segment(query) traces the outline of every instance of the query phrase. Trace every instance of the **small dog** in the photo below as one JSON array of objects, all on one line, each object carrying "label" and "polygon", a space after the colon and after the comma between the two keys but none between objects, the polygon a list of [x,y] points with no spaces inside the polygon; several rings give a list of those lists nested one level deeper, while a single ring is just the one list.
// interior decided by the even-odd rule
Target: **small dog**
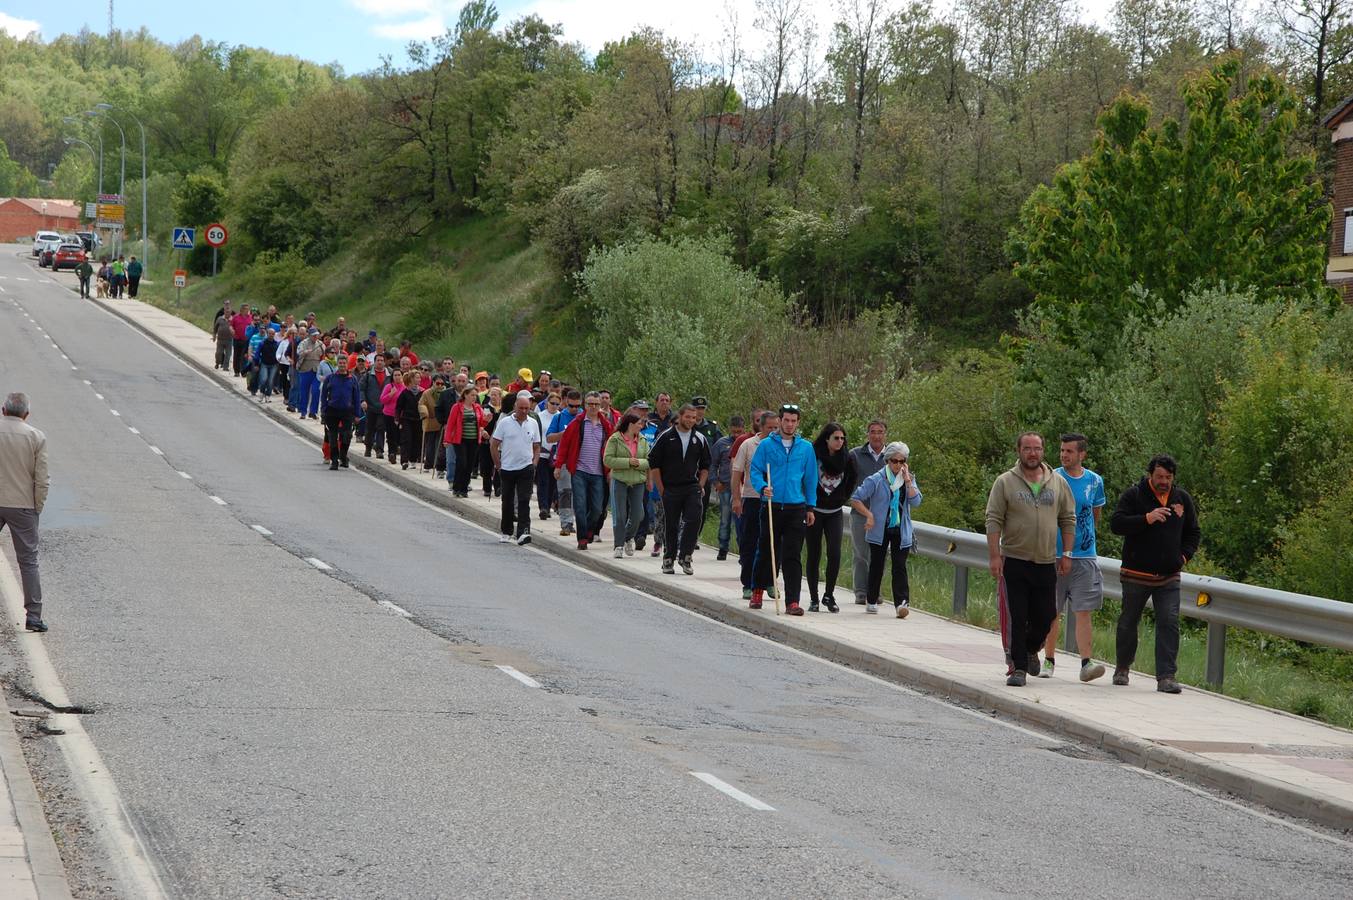
[{"label": "small dog", "polygon": [[96,280],[96,298],[107,298],[108,296],[109,285],[107,279],[100,278]]}]

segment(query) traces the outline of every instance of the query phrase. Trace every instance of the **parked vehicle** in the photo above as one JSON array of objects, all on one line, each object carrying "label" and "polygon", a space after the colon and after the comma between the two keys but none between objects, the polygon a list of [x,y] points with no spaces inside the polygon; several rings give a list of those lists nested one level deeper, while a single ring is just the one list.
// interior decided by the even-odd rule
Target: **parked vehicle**
[{"label": "parked vehicle", "polygon": [[87,258],[83,244],[79,242],[62,243],[55,252],[52,258],[51,267],[54,272],[63,269],[74,269]]},{"label": "parked vehicle", "polygon": [[34,238],[32,248],[32,255],[35,257],[40,257],[43,250],[50,248],[54,251],[64,240],[59,233],[51,231],[39,231]]},{"label": "parked vehicle", "polygon": [[92,254],[102,245],[102,241],[96,231],[81,231],[74,233],[83,245],[86,253]]}]

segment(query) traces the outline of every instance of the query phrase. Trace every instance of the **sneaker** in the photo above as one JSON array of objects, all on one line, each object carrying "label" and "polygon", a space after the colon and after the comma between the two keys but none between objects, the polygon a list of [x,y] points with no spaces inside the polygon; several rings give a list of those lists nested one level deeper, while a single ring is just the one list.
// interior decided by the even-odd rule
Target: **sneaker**
[{"label": "sneaker", "polygon": [[749,608],[752,609],[758,610],[762,609],[763,601],[763,591],[759,589],[750,591],[750,597]]},{"label": "sneaker", "polygon": [[588,542],[585,540],[579,540],[577,543],[577,549],[581,551],[587,550],[588,546]]},{"label": "sneaker", "polygon": [[822,605],[831,613],[839,613],[839,607],[835,601],[834,598],[829,595],[822,598]]},{"label": "sneaker", "polygon": [[661,548],[659,545],[655,545],[652,549],[650,555],[652,557],[658,557],[661,552]]},{"label": "sneaker", "polygon": [[635,550],[635,546],[633,541],[626,541],[623,547],[624,556],[629,557],[633,557]]},{"label": "sneaker", "polygon": [[662,574],[675,574],[675,560],[666,558],[662,560],[661,569]]},{"label": "sneaker", "polygon": [[684,574],[689,575],[687,576],[693,575],[693,567],[691,557],[684,557],[680,559],[680,565]]},{"label": "sneaker", "polygon": [[750,588],[742,588],[742,600],[750,600],[753,592]]},{"label": "sneaker", "polygon": [[716,557],[717,560],[722,561],[726,560],[729,552],[725,549],[720,549],[717,554]]},{"label": "sneaker", "polygon": [[348,459],[341,459],[340,462],[340,468],[349,468],[350,466]]},{"label": "sneaker", "polygon": [[47,625],[42,620],[39,619],[35,620],[27,620],[25,624],[25,629],[30,632],[39,633],[44,633],[49,630]]},{"label": "sneaker", "polygon": [[614,558],[619,559],[624,558],[625,553],[623,545],[622,546],[614,547],[613,554]]},{"label": "sneaker", "polygon": [[509,543],[512,541],[512,537],[507,534],[499,534],[499,543]]},{"label": "sneaker", "polygon": [[865,613],[875,615],[878,613],[878,603],[867,603]]},{"label": "sneaker", "polygon": [[1106,670],[1102,664],[1094,663],[1081,666],[1079,677],[1082,682],[1088,682],[1101,677],[1105,674]]},{"label": "sneaker", "polygon": [[1027,657],[1026,670],[1028,676],[1035,677],[1040,676],[1041,666],[1037,651],[1028,653]]},{"label": "sneaker", "polygon": [[1055,668],[1055,657],[1046,657],[1043,664],[1039,677],[1045,678],[1049,678],[1053,677]]},{"label": "sneaker", "polygon": [[1007,686],[1013,686],[1022,687],[1026,685],[1026,673],[1021,670],[1016,670],[1007,677],[1006,682]]},{"label": "sneaker", "polygon": [[855,605],[867,605],[867,601],[865,597],[861,595],[856,595],[855,600]]},{"label": "sneaker", "polygon": [[570,529],[565,527],[560,529],[559,536],[568,536],[572,533]]},{"label": "sneaker", "polygon": [[805,613],[798,603],[789,603],[786,609],[786,614],[792,616],[801,616]]},{"label": "sneaker", "polygon": [[807,610],[810,612],[820,612],[820,606],[818,600],[811,600]]},{"label": "sneaker", "polygon": [[1129,669],[1119,667],[1115,669],[1112,679],[1112,684],[1118,686],[1125,686],[1129,684]]},{"label": "sneaker", "polygon": [[1172,677],[1168,677],[1159,678],[1157,684],[1157,691],[1172,694],[1178,694],[1182,693],[1182,689],[1178,682]]},{"label": "sneaker", "polygon": [[516,543],[520,546],[531,543],[531,536],[530,532],[524,532],[517,536]]},{"label": "sneaker", "polygon": [[633,549],[637,551],[643,551],[646,546],[646,537],[639,537],[634,542]]},{"label": "sneaker", "polygon": [[895,607],[896,618],[900,619],[904,619],[908,617],[910,610],[909,605],[903,604]]},{"label": "sneaker", "polygon": [[335,460],[330,463],[329,468],[331,471],[335,471],[339,469],[339,461]]}]

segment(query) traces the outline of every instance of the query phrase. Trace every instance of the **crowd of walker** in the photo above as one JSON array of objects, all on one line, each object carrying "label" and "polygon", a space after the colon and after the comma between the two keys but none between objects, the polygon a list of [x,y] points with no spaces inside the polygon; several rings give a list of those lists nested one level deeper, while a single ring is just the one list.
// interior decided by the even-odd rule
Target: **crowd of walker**
[{"label": "crowd of walker", "polygon": [[[313,313],[303,318],[227,303],[214,315],[215,366],[247,380],[247,390],[261,403],[281,402],[294,415],[324,422],[323,456],[331,470],[347,469],[354,439],[365,457],[444,479],[452,495],[467,498],[473,489],[501,500],[500,542],[524,545],[531,541],[533,497],[539,522],[557,517],[561,536],[573,536],[580,552],[600,543],[609,512],[612,554],[619,559],[642,553],[650,542],[663,574],[692,574],[701,530],[713,506],[718,517],[716,559],[727,560],[735,541],[743,600],[758,611],[768,595],[790,616],[803,616],[802,583],[808,581],[807,612],[840,612],[835,595],[848,517],[855,603],[877,615],[886,568],[895,618],[904,620],[911,610],[907,558],[915,543],[911,514],[924,500],[905,442],[889,440],[886,422],[870,421],[863,442],[852,448],[845,427],[828,421],[811,442],[799,432],[801,410],[793,402],[729,417],[727,435],[706,413],[708,402],[700,395],[675,408],[667,391],[617,407],[608,389],[581,390],[543,371],[520,368],[510,383],[451,359],[421,360],[407,340],[389,349],[374,330],[363,339],[342,319],[322,332]],[[1082,682],[1100,678],[1106,670],[1091,658],[1091,614],[1104,603],[1095,537],[1106,498],[1103,478],[1084,466],[1089,443],[1079,432],[1061,435],[1059,468],[1045,463],[1043,436],[1027,431],[1016,440],[1017,461],[991,487],[985,514],[991,573],[996,579],[1009,686],[1024,686],[1028,677],[1053,675],[1060,616],[1071,611]],[[1149,599],[1155,609],[1157,690],[1176,694],[1180,571],[1198,550],[1201,536],[1193,499],[1175,483],[1176,461],[1162,453],[1150,459],[1142,479],[1122,492],[1108,526],[1123,539],[1122,590],[1113,685],[1126,685],[1136,653],[1139,620]],[[12,393],[0,424],[0,527],[10,526],[20,562],[29,630],[44,630],[37,570],[37,518],[47,491],[45,438],[27,423],[28,400]]]}]

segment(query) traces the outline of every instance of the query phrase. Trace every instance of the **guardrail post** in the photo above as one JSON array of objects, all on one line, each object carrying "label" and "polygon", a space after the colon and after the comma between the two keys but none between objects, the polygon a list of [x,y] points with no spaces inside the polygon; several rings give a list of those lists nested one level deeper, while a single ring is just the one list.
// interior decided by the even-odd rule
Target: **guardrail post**
[{"label": "guardrail post", "polygon": [[969,569],[963,566],[955,566],[952,603],[954,617],[962,617],[966,615],[968,595],[968,583]]},{"label": "guardrail post", "polygon": [[1224,623],[1214,622],[1208,622],[1207,634],[1206,681],[1218,688],[1222,686],[1224,678],[1227,627]]}]

